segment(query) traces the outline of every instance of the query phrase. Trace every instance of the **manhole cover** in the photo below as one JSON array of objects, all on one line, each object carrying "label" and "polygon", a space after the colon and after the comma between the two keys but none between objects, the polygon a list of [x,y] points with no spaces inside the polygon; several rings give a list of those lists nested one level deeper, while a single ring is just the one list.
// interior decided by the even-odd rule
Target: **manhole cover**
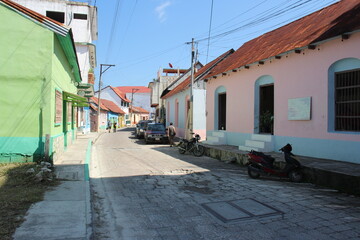
[{"label": "manhole cover", "polygon": [[272,207],[253,199],[242,199],[238,200],[228,201],[208,203],[202,204],[203,207],[214,216],[223,222],[227,223],[235,221],[251,219],[256,218],[262,218],[274,216],[282,216],[282,212]]}]

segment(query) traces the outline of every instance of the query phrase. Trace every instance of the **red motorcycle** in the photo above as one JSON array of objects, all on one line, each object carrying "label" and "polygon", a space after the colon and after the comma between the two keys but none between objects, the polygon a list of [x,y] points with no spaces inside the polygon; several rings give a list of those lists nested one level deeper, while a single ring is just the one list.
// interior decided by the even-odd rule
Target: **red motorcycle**
[{"label": "red motorcycle", "polygon": [[248,175],[252,178],[258,178],[262,175],[270,176],[272,175],[280,177],[287,177],[293,182],[299,182],[303,179],[303,175],[301,169],[301,165],[298,160],[294,159],[295,155],[291,153],[292,147],[289,143],[279,150],[283,152],[286,163],[285,168],[281,169],[277,167],[273,164],[275,160],[272,156],[259,152],[253,150],[248,153],[249,160],[248,171]]}]

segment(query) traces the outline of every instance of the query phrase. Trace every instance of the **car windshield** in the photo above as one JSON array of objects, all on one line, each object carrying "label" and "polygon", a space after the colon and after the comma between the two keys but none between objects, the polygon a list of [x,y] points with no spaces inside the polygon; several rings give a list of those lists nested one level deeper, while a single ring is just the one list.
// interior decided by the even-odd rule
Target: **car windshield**
[{"label": "car windshield", "polygon": [[165,131],[165,129],[164,125],[160,124],[149,124],[148,126],[148,130],[157,131]]}]

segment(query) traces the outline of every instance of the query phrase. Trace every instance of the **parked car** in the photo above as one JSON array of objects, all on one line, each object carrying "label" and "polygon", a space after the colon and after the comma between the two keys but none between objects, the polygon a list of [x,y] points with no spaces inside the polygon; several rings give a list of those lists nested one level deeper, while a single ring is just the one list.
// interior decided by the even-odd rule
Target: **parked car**
[{"label": "parked car", "polygon": [[157,142],[168,143],[169,141],[169,140],[165,126],[161,123],[148,123],[147,126],[144,137],[146,143],[153,142]]},{"label": "parked car", "polygon": [[154,121],[152,120],[140,120],[136,125],[135,134],[137,138],[142,138],[144,137],[144,133],[146,129],[148,123],[152,123]]}]

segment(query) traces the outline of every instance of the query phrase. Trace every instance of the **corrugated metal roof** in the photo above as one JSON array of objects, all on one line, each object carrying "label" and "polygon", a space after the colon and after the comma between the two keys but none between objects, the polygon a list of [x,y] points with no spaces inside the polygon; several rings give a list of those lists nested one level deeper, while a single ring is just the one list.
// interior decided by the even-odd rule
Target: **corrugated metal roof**
[{"label": "corrugated metal roof", "polygon": [[342,0],[342,1],[329,6],[284,26],[262,35],[246,43],[237,50],[229,57],[218,65],[205,77],[208,78],[261,61],[283,54],[287,52],[306,47],[341,35],[347,33],[355,31],[360,29],[360,4],[359,0]]},{"label": "corrugated metal roof", "polygon": [[[200,79],[201,78],[205,75],[218,64],[222,61],[230,56],[235,52],[233,51],[235,50],[231,49],[212,61],[201,68],[200,68],[198,72],[195,73],[194,78],[195,81]],[[172,90],[163,96],[162,98],[165,99],[174,95],[188,88],[191,82],[191,75]]]},{"label": "corrugated metal roof", "polygon": [[72,67],[76,82],[81,82],[81,76],[77,58],[76,54],[75,45],[73,39],[71,28],[67,26],[48,17],[44,16],[21,5],[13,2],[9,0],[0,0],[0,4],[12,10],[46,28],[55,33],[64,51],[69,63]]}]

